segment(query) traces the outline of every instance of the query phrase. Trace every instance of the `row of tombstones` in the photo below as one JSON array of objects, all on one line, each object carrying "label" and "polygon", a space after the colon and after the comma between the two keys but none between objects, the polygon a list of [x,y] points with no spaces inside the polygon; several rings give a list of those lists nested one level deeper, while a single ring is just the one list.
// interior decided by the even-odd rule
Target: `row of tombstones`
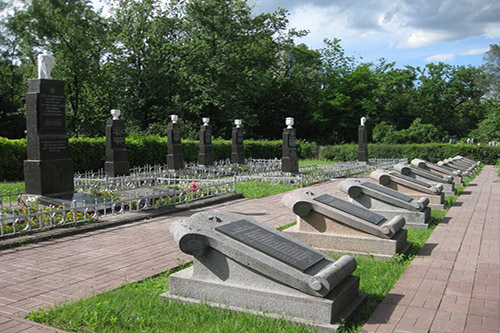
[{"label": "row of tombstones", "polygon": [[[64,82],[50,79],[50,74],[43,77],[28,81],[28,91],[26,101],[27,111],[26,115],[27,129],[27,158],[24,162],[24,170],[27,194],[56,196],[74,193],[72,160],[69,152],[66,128]],[[119,119],[120,110],[111,110],[112,119],[108,119],[106,126],[106,156],[105,169],[107,174],[113,177],[129,174],[128,154],[125,145],[125,126],[124,121]],[[171,115],[171,122],[167,125],[168,145],[167,165],[169,169],[178,170],[184,168],[184,164],[181,139],[181,131],[177,116]],[[286,118],[287,127],[283,132],[283,147],[282,172],[298,173],[298,164],[295,129],[293,127],[293,118]],[[200,127],[200,141],[198,159],[199,164],[207,167],[213,165],[213,159],[211,127],[209,123],[209,118],[202,118],[203,123]],[[244,160],[243,133],[241,126],[241,120],[236,119],[232,132],[232,152],[231,159],[233,163],[242,164]]]},{"label": "row of tombstones", "polygon": [[[170,290],[160,297],[187,302],[204,302],[210,305],[273,316],[285,317],[289,320],[316,326],[321,329],[336,330],[341,319],[347,319],[366,296],[359,292],[359,277],[352,275],[357,265],[356,260],[350,254],[363,254],[390,258],[395,254],[404,253],[410,248],[405,227],[418,228],[429,228],[430,209],[444,209],[443,196],[445,192],[454,192],[454,184],[461,184],[461,176],[475,171],[480,163],[458,156],[435,164],[417,159],[395,166],[393,171],[376,170],[371,175],[372,181],[350,178],[339,183],[340,190],[348,195],[349,202],[313,187],[297,190],[285,195],[281,202],[296,215],[297,225],[281,232],[260,223],[253,218],[239,214],[216,211],[205,211],[173,223],[170,232],[182,251],[193,256],[194,266],[170,275]],[[339,259],[335,260],[322,252],[339,253]]]}]

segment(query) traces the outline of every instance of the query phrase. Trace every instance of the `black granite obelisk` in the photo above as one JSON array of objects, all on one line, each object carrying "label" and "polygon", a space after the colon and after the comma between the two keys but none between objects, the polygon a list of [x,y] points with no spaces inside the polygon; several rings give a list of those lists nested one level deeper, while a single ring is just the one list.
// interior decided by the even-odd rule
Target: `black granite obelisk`
[{"label": "black granite obelisk", "polygon": [[365,116],[361,118],[361,123],[358,128],[358,162],[362,164],[367,164],[369,160],[368,153],[367,133],[367,129],[365,125],[366,120]]},{"label": "black granite obelisk", "polygon": [[69,151],[65,119],[65,98],[63,81],[42,78],[28,80],[28,90],[26,98],[27,148],[27,158],[24,162],[24,170],[26,190],[27,194],[50,196],[59,196],[73,193],[74,189],[73,176],[73,166]]},{"label": "black granite obelisk", "polygon": [[204,124],[200,126],[200,138],[199,145],[198,164],[201,166],[212,166],[213,164],[212,138],[211,137],[212,135],[211,126],[208,122],[210,118],[202,118],[204,123]]},{"label": "black granite obelisk", "polygon": [[282,151],[282,163],[281,168],[282,172],[297,173],[299,172],[297,151],[296,142],[296,129],[292,128],[293,122],[293,118],[287,118],[286,122],[287,128],[283,128],[282,140],[283,138]]},{"label": "black granite obelisk", "polygon": [[177,115],[171,115],[171,121],[167,127],[167,135],[168,139],[167,146],[167,166],[169,170],[180,170],[184,168],[184,164],[182,144],[181,139],[181,126],[177,123],[178,117]]},{"label": "black granite obelisk", "polygon": [[118,119],[119,115],[119,110],[111,110],[114,119],[108,119],[106,125],[106,154],[105,171],[108,176],[113,177],[129,175],[130,174],[128,157],[128,153],[125,144],[126,133],[125,130],[125,121]]},{"label": "black granite obelisk", "polygon": [[244,144],[243,131],[239,124],[241,124],[241,120],[237,119],[234,123],[238,123],[232,130],[232,147],[231,162],[237,164],[244,164],[245,160],[244,153]]}]

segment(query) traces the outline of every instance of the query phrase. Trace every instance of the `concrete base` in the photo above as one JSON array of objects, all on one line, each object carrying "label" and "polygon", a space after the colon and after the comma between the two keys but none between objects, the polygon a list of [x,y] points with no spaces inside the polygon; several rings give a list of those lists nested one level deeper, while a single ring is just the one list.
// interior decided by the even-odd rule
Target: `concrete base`
[{"label": "concrete base", "polygon": [[[236,270],[243,274],[234,274],[236,278],[232,278],[233,274],[225,275],[224,271],[228,267],[222,267],[216,272],[202,268],[197,273],[197,268],[191,267],[170,275],[169,279],[170,291],[161,295],[162,298],[190,303],[204,303],[210,306],[262,315],[277,318],[284,318],[293,322],[316,326],[319,330],[332,331],[337,331],[340,318],[348,318],[366,296],[359,293],[359,277],[351,275],[337,286],[325,297],[312,296],[279,283],[245,267],[226,257],[223,261],[229,266],[228,270],[234,272],[235,266],[239,266]],[[203,265],[195,259],[195,266]]]},{"label": "concrete base", "polygon": [[299,224],[283,231],[287,234],[309,245],[314,248],[324,251],[340,253],[345,253],[365,255],[370,255],[387,258],[391,258],[395,253],[406,253],[412,244],[407,241],[407,231],[404,229],[400,230],[392,239],[387,239],[363,233],[348,235],[314,232],[299,231]]},{"label": "concrete base", "polygon": [[422,212],[405,210],[401,209],[400,210],[394,209],[395,210],[372,209],[369,210],[379,214],[387,218],[387,219],[391,219],[398,215],[404,217],[406,222],[405,227],[415,229],[428,229],[431,221],[431,216],[430,211],[432,210],[428,207]]},{"label": "concrete base", "polygon": [[444,199],[444,193],[442,193],[438,195],[433,195],[421,193],[416,194],[414,193],[404,193],[412,197],[416,200],[418,200],[422,197],[426,196],[429,200],[429,203],[427,207],[430,207],[431,209],[442,210],[446,209],[446,203]]}]

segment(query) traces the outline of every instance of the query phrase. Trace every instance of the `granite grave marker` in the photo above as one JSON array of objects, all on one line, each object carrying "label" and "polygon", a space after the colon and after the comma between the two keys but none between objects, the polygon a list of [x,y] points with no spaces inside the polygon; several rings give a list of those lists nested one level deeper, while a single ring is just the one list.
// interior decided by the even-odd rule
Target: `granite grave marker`
[{"label": "granite grave marker", "polygon": [[171,122],[167,126],[167,135],[168,139],[167,146],[167,166],[169,170],[180,170],[184,168],[184,163],[182,146],[181,137],[182,139],[180,124],[178,124],[178,115],[171,115]]},{"label": "granite grave marker", "polygon": [[129,168],[128,153],[125,144],[126,133],[125,132],[125,122],[119,119],[120,114],[120,110],[112,109],[111,114],[113,118],[107,120],[106,129],[106,154],[105,171],[108,176],[113,177],[129,175],[130,173]]},{"label": "granite grave marker", "polygon": [[199,135],[200,135],[199,145],[198,164],[201,166],[212,166],[213,164],[212,140],[212,135],[211,126],[209,123],[210,119],[209,117],[202,118],[203,123],[200,127],[200,131]]},{"label": "granite grave marker", "polygon": [[283,129],[282,140],[283,140],[282,147],[282,160],[281,171],[289,173],[298,173],[299,171],[297,150],[296,141],[296,131],[293,127],[294,123],[294,119],[290,117],[287,117],[285,123],[287,127]]}]

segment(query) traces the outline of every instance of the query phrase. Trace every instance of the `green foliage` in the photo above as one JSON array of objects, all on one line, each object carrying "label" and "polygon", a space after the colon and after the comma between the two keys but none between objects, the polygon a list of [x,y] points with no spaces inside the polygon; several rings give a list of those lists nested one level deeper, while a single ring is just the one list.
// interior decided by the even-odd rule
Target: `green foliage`
[{"label": "green foliage", "polygon": [[[445,158],[460,155],[476,160],[481,161],[486,164],[494,164],[500,156],[500,147],[480,145],[449,144],[428,143],[430,144],[368,144],[368,150],[370,158],[408,158],[410,161],[415,158],[423,159],[432,162],[436,162]],[[341,161],[350,161],[357,160],[358,145],[354,144],[345,144],[347,145],[327,146],[321,147],[319,155],[319,159],[325,159]]]},{"label": "green foliage", "polygon": [[0,180],[5,181],[10,181],[19,180],[24,178],[23,173],[23,161],[27,159],[26,143],[26,139],[12,140],[0,137]]},{"label": "green foliage", "polygon": [[440,131],[432,124],[423,124],[421,118],[416,118],[411,124],[409,128],[397,131],[393,125],[389,125],[384,121],[376,125],[373,131],[373,140],[378,143],[389,144],[401,144],[424,143],[436,142],[441,140]]}]

